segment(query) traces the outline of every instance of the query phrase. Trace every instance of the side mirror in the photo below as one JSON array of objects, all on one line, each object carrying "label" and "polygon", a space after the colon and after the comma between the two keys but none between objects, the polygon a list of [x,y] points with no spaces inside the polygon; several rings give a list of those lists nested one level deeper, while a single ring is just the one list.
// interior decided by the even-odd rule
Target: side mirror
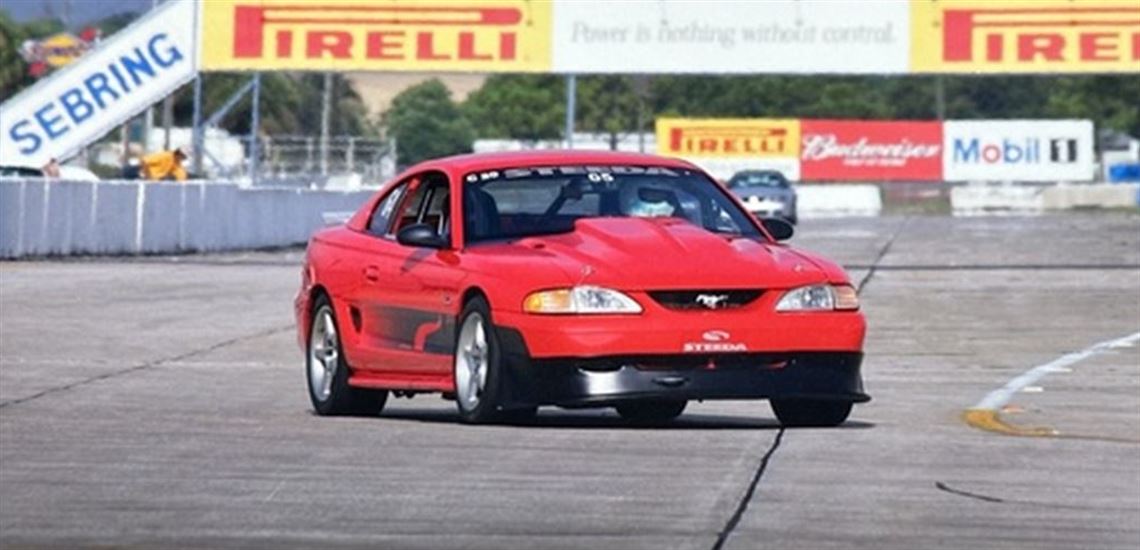
[{"label": "side mirror", "polygon": [[447,240],[436,232],[435,228],[430,225],[421,223],[410,225],[399,230],[396,237],[399,244],[407,246],[440,249],[447,247]]},{"label": "side mirror", "polygon": [[782,219],[776,218],[764,218],[760,220],[765,229],[778,241],[782,241],[790,239],[794,233],[794,227],[788,222]]}]

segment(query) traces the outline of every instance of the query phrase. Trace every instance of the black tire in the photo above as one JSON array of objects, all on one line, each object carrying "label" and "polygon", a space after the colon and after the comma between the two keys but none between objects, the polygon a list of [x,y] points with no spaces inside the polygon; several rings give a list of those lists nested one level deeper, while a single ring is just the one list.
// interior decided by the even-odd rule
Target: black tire
[{"label": "black tire", "polygon": [[538,407],[534,406],[510,409],[500,411],[499,416],[499,420],[506,423],[517,424],[525,424],[533,421],[537,414]]},{"label": "black tire", "polygon": [[[319,416],[349,415],[376,416],[381,412],[386,403],[388,391],[356,388],[349,385],[348,380],[351,370],[344,356],[340,336],[339,327],[334,310],[327,296],[321,294],[315,300],[311,309],[310,318],[309,336],[306,343],[305,370],[308,392],[313,409]],[[334,330],[329,342],[335,342],[336,350],[336,364],[328,394],[323,396],[323,388],[316,388],[313,372],[315,359],[313,354],[314,332],[318,330],[317,324],[327,312]]]},{"label": "black tire", "polygon": [[813,400],[786,400],[774,399],[769,402],[775,414],[782,425],[789,427],[833,427],[842,424],[848,417],[852,408],[852,403],[845,401]]},{"label": "black tire", "polygon": [[687,405],[687,401],[636,401],[615,405],[615,409],[621,417],[627,420],[640,423],[658,423],[670,421],[681,415]]},{"label": "black tire", "polygon": [[[503,368],[501,362],[501,349],[488,303],[483,297],[477,297],[470,300],[464,307],[460,314],[456,332],[455,356],[453,360],[453,379],[456,385],[456,404],[461,421],[471,424],[485,424],[503,420],[511,414],[500,410],[501,397],[503,393]],[[460,382],[461,354],[464,353],[462,342],[464,335],[464,329],[468,322],[473,322],[476,317],[482,321],[486,348],[482,352],[486,359],[483,387],[475,393],[477,400],[473,405],[464,398],[470,394],[470,388],[461,392],[459,386]]]}]

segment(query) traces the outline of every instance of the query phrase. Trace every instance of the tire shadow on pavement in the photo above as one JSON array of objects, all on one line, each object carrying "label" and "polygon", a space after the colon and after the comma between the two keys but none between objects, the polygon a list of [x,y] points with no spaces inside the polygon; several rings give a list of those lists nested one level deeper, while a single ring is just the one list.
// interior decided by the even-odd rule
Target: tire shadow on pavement
[{"label": "tire shadow on pavement", "polygon": [[[644,429],[687,430],[778,430],[783,428],[776,419],[768,417],[751,417],[692,413],[683,415],[672,421],[657,423],[637,423],[626,420],[609,411],[578,411],[554,409],[543,409],[533,418],[496,424],[495,427],[563,428],[584,429],[622,429],[637,430]],[[405,409],[386,411],[379,416],[377,420],[409,421],[426,423],[461,424],[460,418],[452,411],[433,409]],[[874,423],[855,420],[849,420],[840,426],[831,428],[790,428],[794,431],[830,429],[835,430],[865,429],[875,427]]]}]

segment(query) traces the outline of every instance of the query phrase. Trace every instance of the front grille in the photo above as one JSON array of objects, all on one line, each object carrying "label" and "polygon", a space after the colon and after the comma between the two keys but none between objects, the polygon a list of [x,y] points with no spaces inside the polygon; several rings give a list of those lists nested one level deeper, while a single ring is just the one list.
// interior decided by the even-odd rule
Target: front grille
[{"label": "front grille", "polygon": [[613,357],[586,359],[571,359],[564,362],[579,369],[594,372],[616,371],[622,367],[632,367],[641,371],[667,371],[744,369],[745,370],[764,370],[782,368],[795,360],[796,355],[785,353],[741,353],[697,354],[673,354]]},{"label": "front grille", "polygon": [[665,291],[648,291],[649,296],[666,308],[677,310],[693,310],[700,311],[734,309],[743,307],[759,298],[762,293],[761,290],[669,290]]}]

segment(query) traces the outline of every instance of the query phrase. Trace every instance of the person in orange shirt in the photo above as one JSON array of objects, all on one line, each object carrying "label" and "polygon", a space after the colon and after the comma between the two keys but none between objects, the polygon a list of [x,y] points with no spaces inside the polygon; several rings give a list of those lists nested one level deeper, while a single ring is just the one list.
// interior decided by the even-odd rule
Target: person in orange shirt
[{"label": "person in orange shirt", "polygon": [[186,152],[181,148],[177,148],[172,151],[163,151],[144,156],[140,159],[139,173],[142,179],[157,181],[172,179],[184,182],[187,178],[187,173],[182,164],[187,158]]}]

